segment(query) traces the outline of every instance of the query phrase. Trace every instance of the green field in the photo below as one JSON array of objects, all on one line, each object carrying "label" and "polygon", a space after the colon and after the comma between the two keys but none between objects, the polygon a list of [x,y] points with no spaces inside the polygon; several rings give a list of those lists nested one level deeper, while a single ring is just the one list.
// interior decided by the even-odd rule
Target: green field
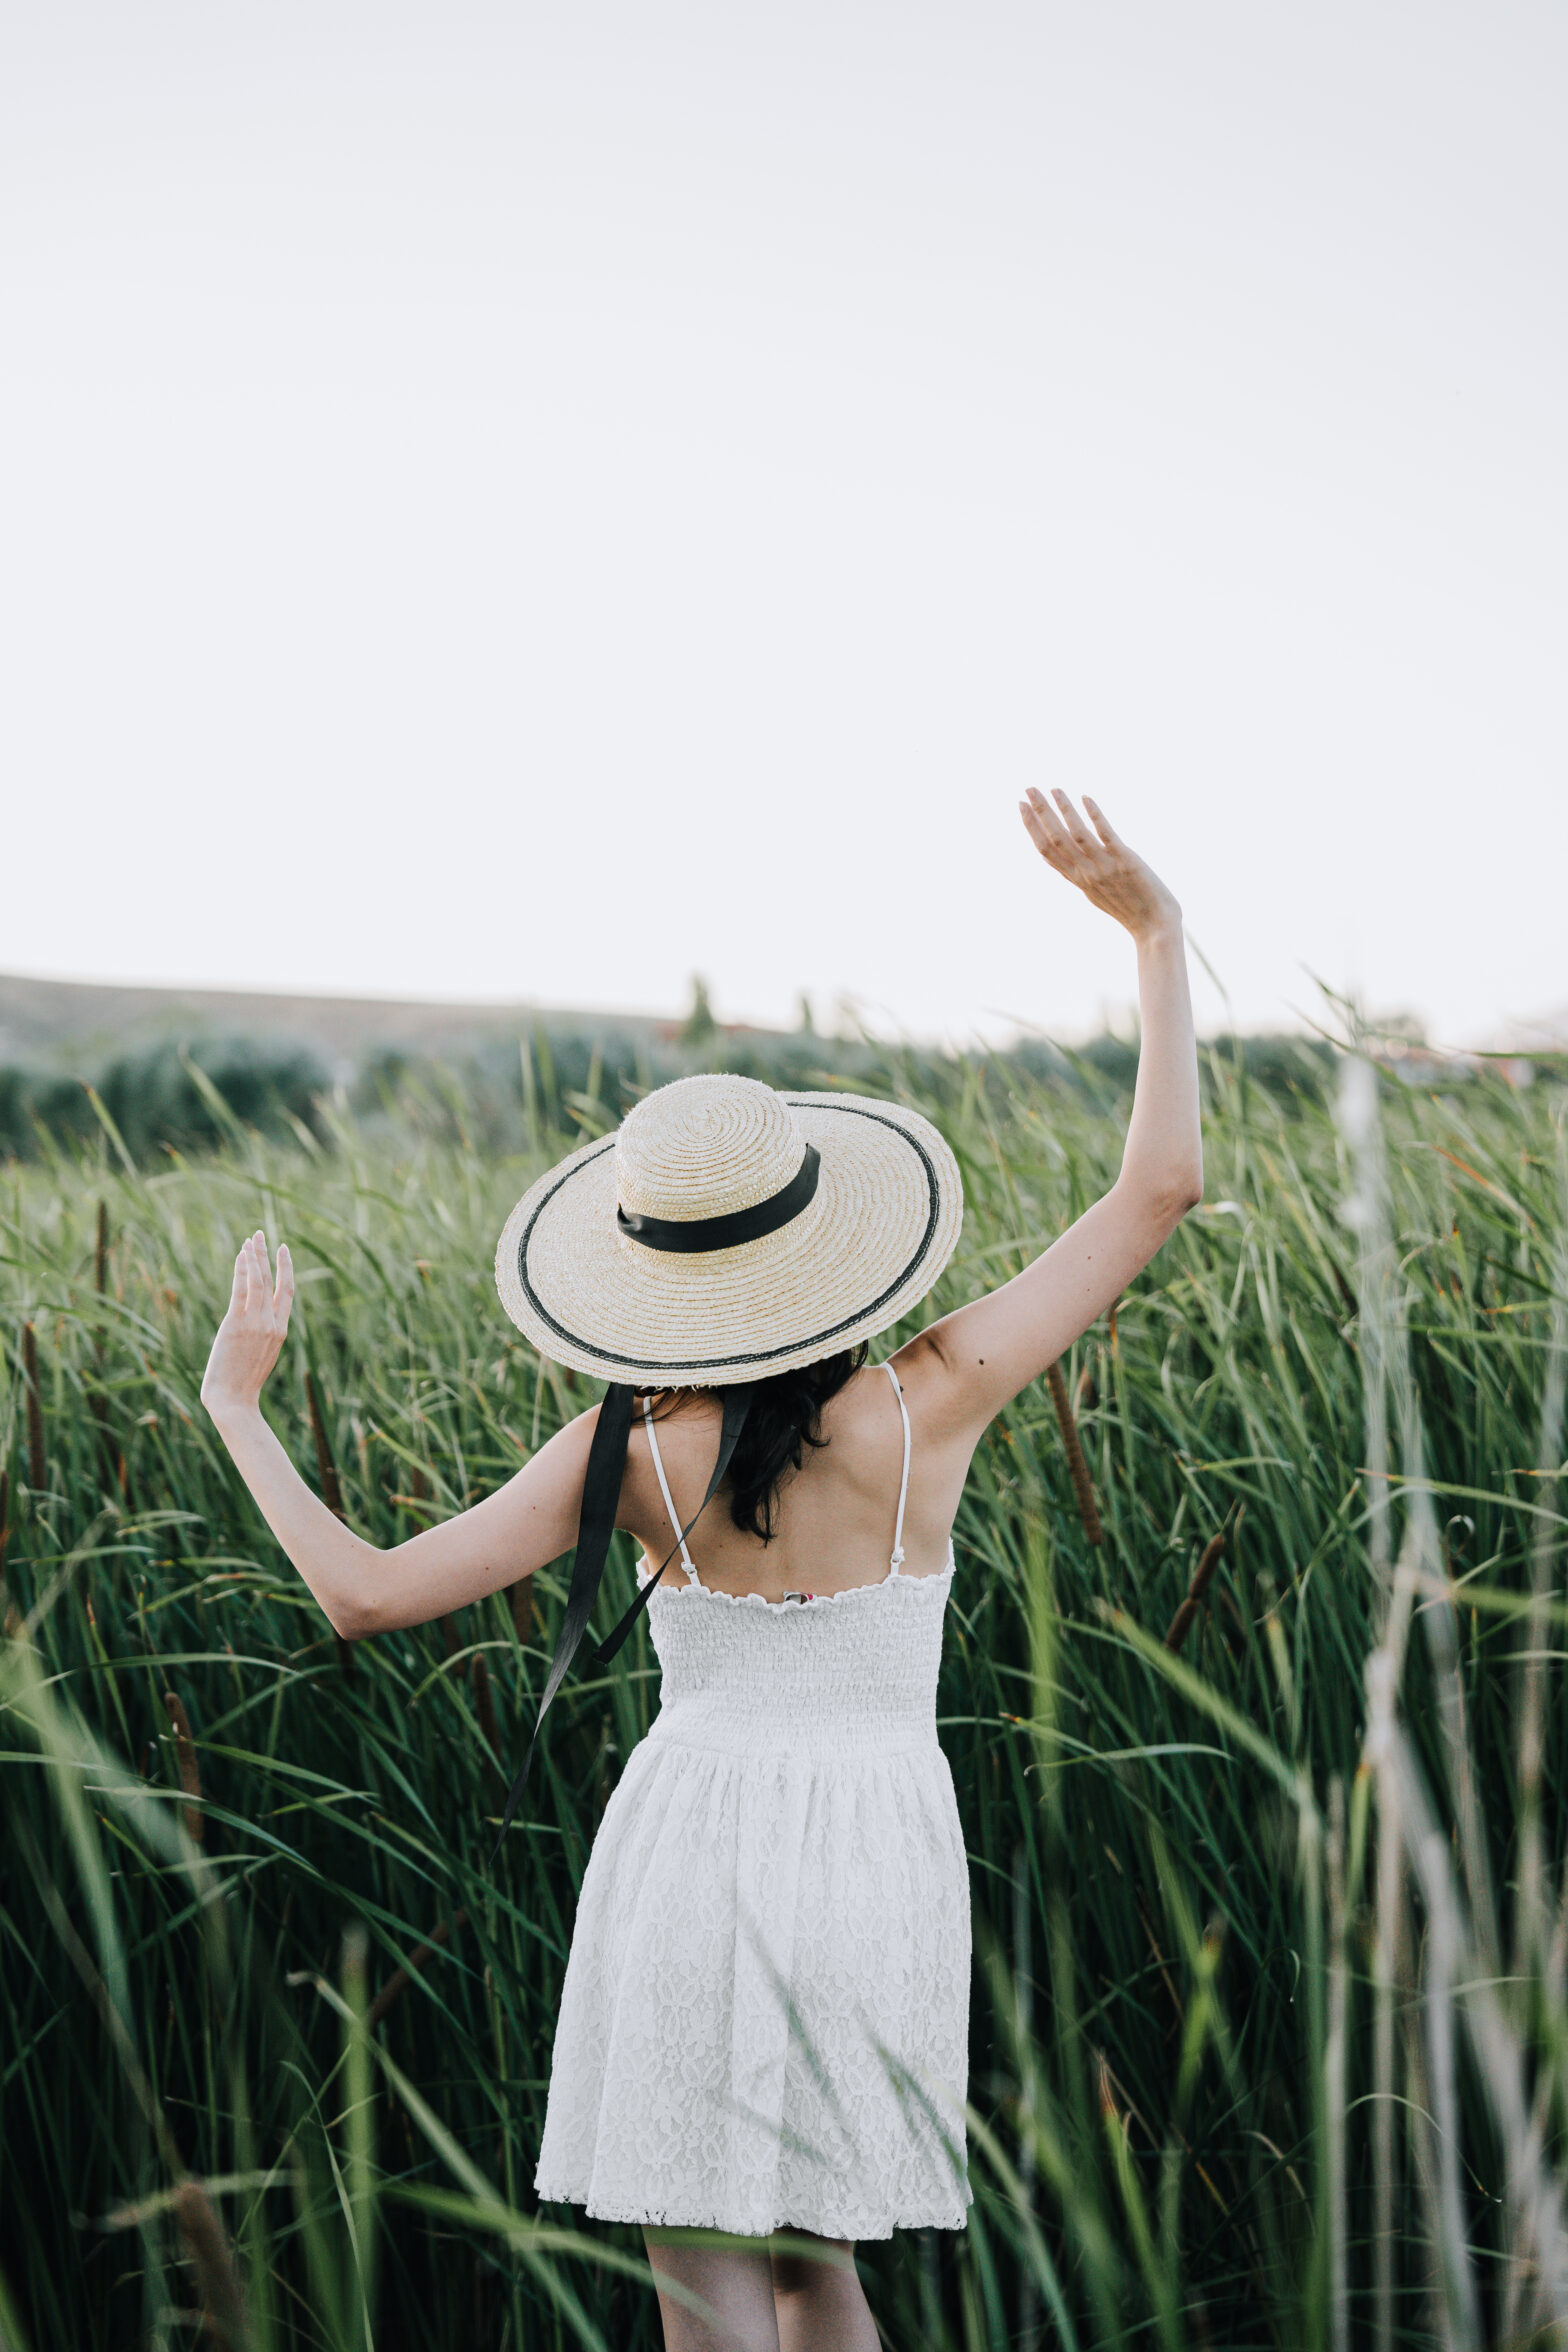
[{"label": "green field", "polygon": [[[1228,1048],[1205,1056],[1207,1201],[1061,1368],[1087,1475],[1076,1481],[1048,1387],[1022,1396],[982,1443],[962,1508],[939,1711],[971,1857],[977,1959],[972,2027],[971,2229],[863,2249],[868,2291],[890,2347],[1518,2345],[1568,2342],[1568,1724],[1561,1702],[1565,1221],[1561,1094],[1475,1076],[1426,1092],[1350,1056],[1326,1088]],[[278,1431],[363,1535],[388,1542],[488,1491],[597,1392],[538,1361],[498,1310],[489,1273],[496,1231],[534,1169],[619,1116],[601,1071],[567,1097],[535,1062],[504,1150],[455,1092],[410,1087],[263,1138],[210,1102],[218,1150],[133,1157],[107,1129],[0,1171],[3,1811],[0,1914],[0,2346],[115,2352],[209,2340],[267,2352],[657,2345],[638,2234],[533,2205],[531,2179],[575,1891],[602,1806],[657,1697],[642,1630],[602,1680],[567,1685],[502,1862],[487,1867],[499,1798],[543,1681],[568,1563],[461,1619],[343,1649],[269,1539],[196,1401],[237,1240],[255,1224],[291,1241],[300,1273],[296,1329],[267,1396]],[[1110,1076],[888,1057],[855,1088],[913,1095],[951,1138],[968,1191],[965,1238],[926,1315],[1015,1272],[1113,1177],[1127,1103]],[[604,1614],[631,1590],[630,1548],[618,1537]],[[1166,1640],[1199,1567],[1207,1588]]]}]

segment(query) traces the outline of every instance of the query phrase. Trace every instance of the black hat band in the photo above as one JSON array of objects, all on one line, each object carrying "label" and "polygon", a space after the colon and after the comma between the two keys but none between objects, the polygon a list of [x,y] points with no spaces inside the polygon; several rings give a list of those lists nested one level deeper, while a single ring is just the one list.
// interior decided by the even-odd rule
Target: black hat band
[{"label": "black hat band", "polygon": [[652,1249],[677,1253],[702,1253],[738,1246],[773,1233],[798,1216],[815,1196],[821,1159],[816,1147],[808,1142],[801,1165],[792,1179],[776,1193],[742,1210],[690,1220],[671,1220],[629,1213],[617,1206],[618,1231]]}]

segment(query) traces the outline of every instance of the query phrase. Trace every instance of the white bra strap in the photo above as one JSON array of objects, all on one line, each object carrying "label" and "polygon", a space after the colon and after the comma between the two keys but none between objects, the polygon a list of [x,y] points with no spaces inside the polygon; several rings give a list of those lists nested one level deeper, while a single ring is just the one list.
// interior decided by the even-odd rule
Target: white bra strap
[{"label": "white bra strap", "polygon": [[895,1577],[899,1575],[904,1557],[902,1534],[911,1458],[911,1430],[901,1385],[891,1360],[883,1364],[894,1386],[903,1424],[903,1464],[896,1519],[894,1546],[891,1556],[890,1575]]},{"label": "white bra strap", "polygon": [[644,1419],[657,1476],[671,1525],[679,1537],[682,1566],[691,1584],[698,1582],[698,1575],[690,1556],[675,1508],[662,1461],[653,1418],[651,1397],[645,1397],[643,1407]]}]

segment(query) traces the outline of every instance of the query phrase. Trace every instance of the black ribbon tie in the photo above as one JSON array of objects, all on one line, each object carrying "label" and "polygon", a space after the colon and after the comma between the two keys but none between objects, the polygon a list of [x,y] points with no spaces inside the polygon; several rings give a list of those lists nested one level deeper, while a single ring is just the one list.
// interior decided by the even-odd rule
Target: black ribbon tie
[{"label": "black ribbon tie", "polygon": [[[491,1860],[492,1865],[520,1803],[543,1722],[578,1649],[596,1600],[617,1515],[634,1408],[634,1389],[627,1383],[611,1382],[601,1403],[585,1473],[576,1549],[565,1612],[552,1664],[524,1759],[510,1787]],[[722,1389],[723,1414],[717,1459],[701,1503],[660,1565],[595,1652],[595,1663],[606,1663],[619,1651],[656,1585],[721,1485],[743,1428],[756,1384],[742,1381]]]}]

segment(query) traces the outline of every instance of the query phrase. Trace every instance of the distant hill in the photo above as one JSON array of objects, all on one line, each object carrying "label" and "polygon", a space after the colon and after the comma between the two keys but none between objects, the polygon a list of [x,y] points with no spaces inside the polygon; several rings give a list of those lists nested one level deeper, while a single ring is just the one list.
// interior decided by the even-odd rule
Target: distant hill
[{"label": "distant hill", "polygon": [[58,981],[0,974],[0,1161],[32,1156],[50,1143],[96,1143],[103,1121],[136,1159],[216,1144],[233,1118],[275,1132],[322,1129],[321,1103],[337,1089],[359,1114],[375,1116],[412,1090],[450,1119],[454,1084],[465,1099],[464,1128],[491,1148],[521,1148],[539,1112],[558,1130],[605,1105],[612,1119],[646,1087],[717,1064],[781,1083],[810,1085],[827,1049],[839,1070],[869,1068],[873,1049],[798,1034],[715,1023],[702,991],[684,1019],[518,1003],[450,1003]]},{"label": "distant hill", "polygon": [[362,1117],[386,1116],[397,1102],[426,1120],[460,1120],[463,1132],[489,1150],[521,1149],[536,1136],[539,1118],[557,1133],[618,1118],[640,1092],[695,1071],[722,1067],[781,1086],[866,1085],[886,1058],[871,1042],[716,1022],[701,984],[682,1018],[522,1003],[462,1004],[73,982],[0,975],[0,1163],[58,1146],[98,1145],[103,1126],[138,1160],[215,1145],[237,1120],[273,1132],[325,1131],[323,1105],[333,1097]]},{"label": "distant hill", "polygon": [[545,1023],[553,1031],[608,1029],[653,1041],[677,1036],[681,1022],[622,1012],[594,1013],[534,1004],[462,1004],[61,981],[0,974],[0,1062],[70,1061],[76,1051],[89,1059],[194,1033],[288,1039],[310,1048],[340,1070],[382,1050],[428,1056],[456,1052]]},{"label": "distant hill", "polygon": [[[420,1117],[453,1120],[486,1150],[524,1149],[543,1121],[556,1134],[615,1120],[646,1089],[704,1069],[724,1068],[784,1088],[875,1091],[919,1077],[929,1093],[968,1083],[965,1059],[941,1047],[716,1023],[700,982],[688,1013],[675,1017],[519,1003],[452,1003],[60,981],[0,975],[0,1163],[58,1145],[99,1144],[102,1123],[137,1160],[215,1145],[236,1121],[275,1132],[325,1131],[329,1100],[371,1119],[418,1104]],[[1133,1084],[1137,1043],[1108,1033],[1065,1049],[1040,1036],[1024,1036],[978,1057],[992,1080],[1049,1078],[1109,1103]],[[1460,1083],[1484,1069],[1525,1084],[1563,1022],[1553,1015],[1530,1027],[1530,1040],[1468,1055],[1429,1046],[1409,1020],[1391,1022],[1380,1041],[1384,1065],[1411,1083]],[[1208,1040],[1221,1061],[1239,1054],[1252,1081],[1281,1094],[1321,1097],[1331,1078],[1333,1052],[1321,1039],[1285,1034]]]}]

